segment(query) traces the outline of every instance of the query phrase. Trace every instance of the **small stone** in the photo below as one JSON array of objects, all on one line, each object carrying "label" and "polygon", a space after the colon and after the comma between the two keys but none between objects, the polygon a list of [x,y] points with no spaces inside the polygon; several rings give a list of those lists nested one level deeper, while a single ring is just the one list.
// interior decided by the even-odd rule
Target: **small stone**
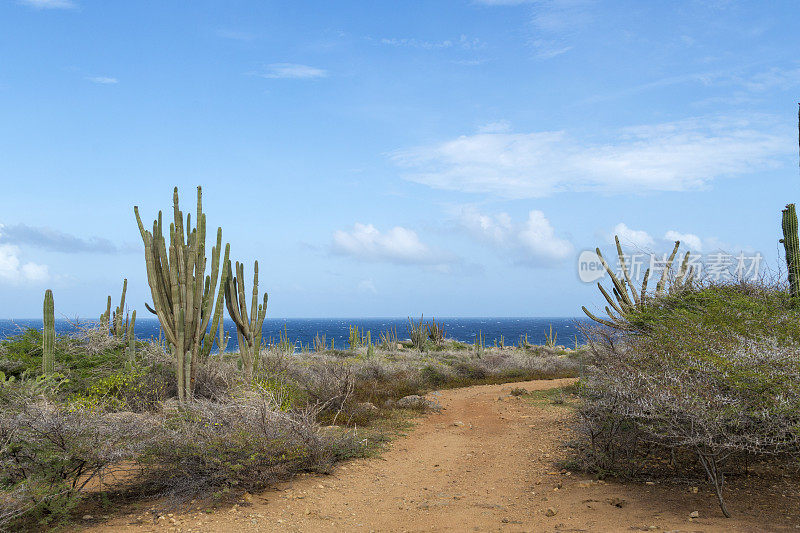
[{"label": "small stone", "polygon": [[545,512],[545,516],[550,517],[554,516],[557,514],[557,510],[552,507],[548,507]]},{"label": "small stone", "polygon": [[692,511],[689,516],[691,518],[698,518],[699,516],[699,512],[697,511]]}]

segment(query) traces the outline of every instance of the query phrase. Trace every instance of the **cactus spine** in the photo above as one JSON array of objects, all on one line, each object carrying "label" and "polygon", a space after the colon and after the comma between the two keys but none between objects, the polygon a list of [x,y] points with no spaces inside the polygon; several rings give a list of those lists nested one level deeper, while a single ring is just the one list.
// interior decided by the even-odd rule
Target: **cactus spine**
[{"label": "cactus spine", "polygon": [[258,261],[254,262],[254,273],[251,306],[248,314],[244,283],[244,265],[236,261],[236,276],[231,275],[231,263],[226,254],[226,260],[224,270],[225,281],[224,286],[225,302],[230,316],[237,328],[237,335],[240,353],[245,373],[248,380],[252,378],[254,367],[260,352],[262,333],[262,328],[267,308],[268,294],[263,293],[263,304],[258,304]]},{"label": "cactus spine", "polygon": [[42,346],[42,369],[45,374],[53,373],[55,368],[55,336],[54,313],[54,302],[52,290],[47,289],[45,293],[43,308],[43,323]]},{"label": "cactus spine", "polygon": [[780,242],[784,245],[789,283],[790,287],[790,294],[792,298],[797,298],[800,294],[800,243],[798,240],[798,222],[795,208],[795,204],[788,204],[782,211],[782,224],[783,238]]},{"label": "cactus spine", "polygon": [[[184,227],[183,214],[179,207],[178,190],[176,186],[173,193],[173,220],[169,228],[169,246],[164,238],[161,211],[153,224],[152,232],[145,229],[135,205],[134,211],[144,244],[147,275],[153,301],[153,308],[146,304],[147,309],[157,315],[162,329],[175,359],[179,401],[192,400],[197,361],[202,357],[206,358],[210,354],[222,311],[223,290],[217,291],[217,281],[223,287],[225,273],[219,274],[220,253],[222,248],[222,229],[218,227],[216,245],[212,248],[211,275],[205,275],[207,261],[205,252],[206,216],[202,211],[202,187],[197,188],[196,228],[191,228],[191,214],[187,214]],[[224,262],[228,261],[230,245],[226,245]],[[213,316],[213,321],[209,332],[208,326]]]}]

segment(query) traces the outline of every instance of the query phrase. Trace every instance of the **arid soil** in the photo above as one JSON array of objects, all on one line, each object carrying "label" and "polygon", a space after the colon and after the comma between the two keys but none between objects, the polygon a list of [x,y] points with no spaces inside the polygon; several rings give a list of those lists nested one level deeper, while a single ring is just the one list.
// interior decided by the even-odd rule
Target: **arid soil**
[{"label": "arid soil", "polygon": [[222,532],[245,531],[492,531],[781,531],[800,529],[800,502],[795,481],[783,478],[767,482],[750,479],[732,479],[726,493],[733,519],[723,518],[709,485],[640,482],[624,484],[599,482],[559,468],[559,461],[568,456],[561,444],[568,436],[571,408],[537,397],[514,397],[508,393],[517,386],[533,391],[565,386],[571,379],[473,387],[430,394],[444,406],[442,412],[422,416],[408,435],[394,440],[379,457],[356,460],[337,467],[329,476],[312,475],[296,478],[262,494],[246,495],[242,502],[207,513],[205,508],[184,514],[152,513],[145,507],[84,528],[91,532],[144,531]]}]

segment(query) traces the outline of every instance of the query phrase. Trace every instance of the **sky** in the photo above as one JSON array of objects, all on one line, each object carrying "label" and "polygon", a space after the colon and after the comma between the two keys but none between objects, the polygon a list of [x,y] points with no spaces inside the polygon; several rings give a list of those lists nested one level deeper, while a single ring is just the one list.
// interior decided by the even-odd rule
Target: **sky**
[{"label": "sky", "polygon": [[780,216],[785,204],[799,200],[797,104],[800,99],[800,13],[795,2],[523,0],[381,1],[178,1],[1,0],[0,17],[0,318],[40,317],[44,289],[53,289],[58,316],[96,318],[128,278],[128,304],[142,313],[149,296],[142,244],[132,210],[137,204],[147,225],[161,208],[170,217],[173,186],[179,186],[183,210],[193,211],[197,185],[201,185],[210,241],[219,225],[235,259],[245,263],[248,288],[254,259],[259,261],[259,287],[269,293],[269,317],[459,316],[578,316],[582,304],[598,312],[602,299],[594,284],[580,281],[579,253],[599,247],[611,258],[617,233],[629,254],[669,251],[675,238],[698,259],[717,253],[761,258],[760,271],[781,275]]}]

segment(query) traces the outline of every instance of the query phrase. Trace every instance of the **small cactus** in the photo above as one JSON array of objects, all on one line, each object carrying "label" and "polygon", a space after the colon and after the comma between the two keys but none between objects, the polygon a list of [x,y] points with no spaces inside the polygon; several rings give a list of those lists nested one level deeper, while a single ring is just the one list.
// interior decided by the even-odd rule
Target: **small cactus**
[{"label": "small cactus", "polygon": [[349,343],[350,349],[354,351],[360,346],[362,342],[363,330],[359,330],[358,325],[349,325]]},{"label": "small cactus", "polygon": [[260,353],[263,323],[267,309],[268,296],[266,291],[263,295],[263,304],[258,303],[258,261],[254,262],[254,273],[251,306],[248,314],[244,283],[244,265],[237,261],[235,265],[236,271],[234,276],[231,269],[231,263],[228,259],[224,264],[223,282],[224,297],[229,315],[236,325],[240,353],[245,373],[248,380],[252,378],[254,368]]},{"label": "small cactus", "polygon": [[47,289],[45,293],[43,308],[43,323],[42,346],[42,369],[45,374],[53,373],[55,368],[55,337],[54,302],[52,290]]},{"label": "small cactus", "polygon": [[373,357],[375,352],[373,343],[371,341],[371,331],[367,331],[366,335],[367,351],[367,357],[369,358]]}]

